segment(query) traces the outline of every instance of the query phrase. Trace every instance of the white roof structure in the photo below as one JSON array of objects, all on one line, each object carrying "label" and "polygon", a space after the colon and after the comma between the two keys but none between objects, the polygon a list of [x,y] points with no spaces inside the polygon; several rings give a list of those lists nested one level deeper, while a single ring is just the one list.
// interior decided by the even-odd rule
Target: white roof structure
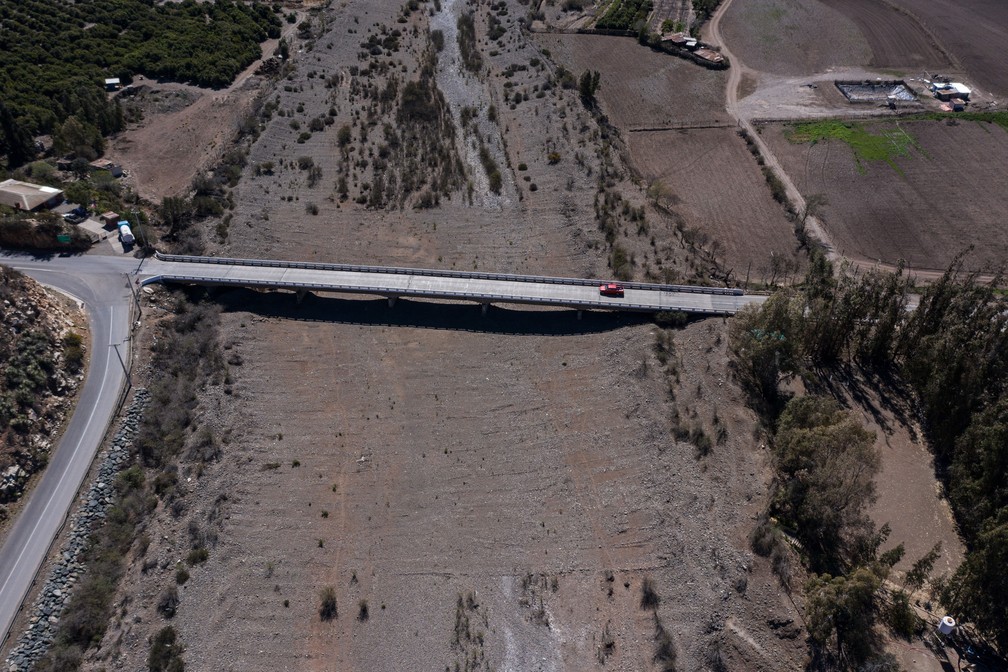
[{"label": "white roof structure", "polygon": [[62,190],[53,187],[28,183],[12,179],[8,179],[0,182],[0,203],[17,209],[29,211],[37,208],[42,205],[58,200],[62,202],[63,194]]}]

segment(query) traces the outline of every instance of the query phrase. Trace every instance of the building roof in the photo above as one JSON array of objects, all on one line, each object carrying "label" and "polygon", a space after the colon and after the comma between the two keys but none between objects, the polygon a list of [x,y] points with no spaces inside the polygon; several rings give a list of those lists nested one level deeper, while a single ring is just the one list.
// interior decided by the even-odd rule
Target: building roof
[{"label": "building roof", "polygon": [[968,95],[971,91],[970,88],[961,83],[957,82],[953,82],[948,84],[948,88],[954,89],[958,94],[964,94]]},{"label": "building roof", "polygon": [[116,164],[110,160],[105,158],[100,158],[93,161],[88,164],[97,169],[105,170],[109,170],[115,166]]},{"label": "building roof", "polygon": [[63,194],[62,190],[52,187],[27,183],[12,179],[7,179],[0,183],[0,203],[23,210],[33,210],[57,198],[62,199]]},{"label": "building roof", "polygon": [[719,53],[713,50],[705,48],[700,48],[694,52],[697,56],[705,60],[717,63],[723,61],[723,56]]},{"label": "building roof", "polygon": [[106,85],[119,85],[120,83],[120,78],[106,78],[104,81]]},{"label": "building roof", "polygon": [[681,32],[677,32],[663,37],[661,41],[666,42],[672,42],[678,44],[684,44],[691,41],[695,43],[696,39],[686,33]]}]

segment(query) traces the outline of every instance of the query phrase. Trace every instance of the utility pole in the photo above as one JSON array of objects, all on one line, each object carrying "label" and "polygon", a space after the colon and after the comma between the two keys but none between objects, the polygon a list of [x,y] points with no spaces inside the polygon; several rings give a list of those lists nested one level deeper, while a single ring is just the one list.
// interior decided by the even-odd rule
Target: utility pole
[{"label": "utility pole", "polygon": [[132,385],[131,377],[130,372],[127,368],[124,362],[118,349],[118,344],[114,343],[110,346],[114,348],[120,363],[126,376],[127,382],[127,389],[131,389]]},{"label": "utility pole", "polygon": [[142,317],[142,309],[138,292],[133,282],[130,282],[130,278],[128,274],[124,273],[125,283],[130,290],[138,313],[138,317]]}]

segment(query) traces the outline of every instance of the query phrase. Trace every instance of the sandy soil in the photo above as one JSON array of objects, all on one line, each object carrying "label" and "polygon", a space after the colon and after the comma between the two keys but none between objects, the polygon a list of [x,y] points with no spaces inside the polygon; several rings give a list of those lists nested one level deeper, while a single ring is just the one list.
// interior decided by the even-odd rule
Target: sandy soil
[{"label": "sandy soil", "polygon": [[695,129],[630,134],[630,146],[635,166],[648,183],[658,180],[672,192],[670,207],[685,218],[687,227],[699,229],[709,235],[727,267],[733,268],[738,279],[744,281],[747,269],[751,269],[751,280],[764,283],[770,276],[768,269],[773,254],[795,257],[796,242],[791,225],[782,206],[773,200],[759,167],[734,129]]},{"label": "sandy soil", "polygon": [[[882,162],[868,163],[860,171],[849,147],[838,141],[809,144],[794,144],[785,139],[783,126],[767,126],[763,133],[804,195],[824,193],[829,201],[822,215],[840,250],[850,257],[894,263],[902,257],[914,268],[943,269],[956,254],[972,244],[976,247],[966,260],[969,267],[978,268],[1001,263],[1008,255],[1008,237],[999,219],[1001,186],[1004,182],[1008,136],[1002,128],[985,123],[965,122],[954,125],[926,121],[901,124],[921,148],[895,160],[899,171]],[[878,133],[879,126],[868,126]]]}]

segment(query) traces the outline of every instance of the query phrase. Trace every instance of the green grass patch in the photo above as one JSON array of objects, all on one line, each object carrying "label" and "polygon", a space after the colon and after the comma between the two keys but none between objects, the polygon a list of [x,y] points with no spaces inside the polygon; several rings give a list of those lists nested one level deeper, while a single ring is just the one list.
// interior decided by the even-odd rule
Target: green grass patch
[{"label": "green grass patch", "polygon": [[1008,111],[995,111],[991,112],[969,112],[947,113],[929,113],[918,116],[911,117],[911,119],[929,119],[945,121],[951,119],[961,121],[971,121],[982,123],[995,124],[1008,131]]},{"label": "green grass patch", "polygon": [[798,143],[815,143],[826,140],[840,140],[852,148],[859,172],[864,173],[866,162],[880,161],[888,163],[892,168],[902,175],[904,171],[895,163],[895,158],[909,155],[911,146],[924,154],[921,148],[914,138],[901,127],[895,126],[884,129],[877,133],[870,131],[861,124],[831,120],[798,124],[793,126],[788,134],[790,141]]}]

